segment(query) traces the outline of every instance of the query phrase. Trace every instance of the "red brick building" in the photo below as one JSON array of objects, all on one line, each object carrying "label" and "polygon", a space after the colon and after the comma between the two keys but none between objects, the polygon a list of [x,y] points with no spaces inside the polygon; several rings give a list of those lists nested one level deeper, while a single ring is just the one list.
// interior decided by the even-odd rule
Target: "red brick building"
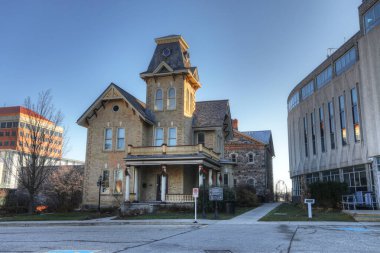
[{"label": "red brick building", "polygon": [[[32,138],[36,138],[38,143],[40,153],[49,157],[58,158],[62,157],[62,143],[63,127],[55,126],[54,123],[44,118],[40,115],[22,106],[15,106],[13,107],[0,107],[0,150],[13,150],[27,153],[31,153],[34,147],[31,143]],[[37,127],[40,129],[36,131]]]}]

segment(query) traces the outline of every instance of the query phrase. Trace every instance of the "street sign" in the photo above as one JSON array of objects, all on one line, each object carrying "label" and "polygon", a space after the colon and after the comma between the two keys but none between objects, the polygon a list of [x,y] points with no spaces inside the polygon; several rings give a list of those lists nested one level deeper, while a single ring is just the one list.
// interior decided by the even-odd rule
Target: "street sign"
[{"label": "street sign", "polygon": [[209,189],[209,200],[212,201],[222,201],[223,199],[223,188],[219,187],[213,187]]},{"label": "street sign", "polygon": [[315,199],[305,199],[304,202],[305,204],[312,203],[310,204],[315,204]]},{"label": "street sign", "polygon": [[198,198],[199,196],[199,188],[193,188],[192,194],[194,198]]}]

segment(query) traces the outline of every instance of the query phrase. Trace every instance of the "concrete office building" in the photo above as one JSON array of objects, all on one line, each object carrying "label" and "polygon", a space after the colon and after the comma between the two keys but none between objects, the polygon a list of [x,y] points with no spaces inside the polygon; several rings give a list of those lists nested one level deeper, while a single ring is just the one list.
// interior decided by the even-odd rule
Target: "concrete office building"
[{"label": "concrete office building", "polygon": [[365,0],[359,7],[360,31],[353,36],[300,82],[290,93],[288,99],[288,131],[290,175],[293,185],[293,200],[302,200],[308,184],[317,181],[339,181],[347,183],[352,194],[363,193],[371,193],[374,200],[379,201],[380,187],[380,0]]}]

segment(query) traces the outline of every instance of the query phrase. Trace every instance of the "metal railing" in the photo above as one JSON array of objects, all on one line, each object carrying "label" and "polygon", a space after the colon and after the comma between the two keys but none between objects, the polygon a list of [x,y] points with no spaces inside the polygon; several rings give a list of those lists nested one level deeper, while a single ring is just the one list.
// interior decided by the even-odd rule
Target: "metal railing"
[{"label": "metal railing", "polygon": [[183,203],[194,202],[194,199],[192,195],[176,194],[167,194],[165,197],[165,201],[171,203]]},{"label": "metal railing", "polygon": [[376,196],[373,192],[368,192],[358,191],[353,194],[349,195],[343,195],[342,198],[342,202],[343,210],[351,210],[351,208],[355,210],[358,208],[369,208],[373,209],[377,208],[378,204],[376,200]]}]

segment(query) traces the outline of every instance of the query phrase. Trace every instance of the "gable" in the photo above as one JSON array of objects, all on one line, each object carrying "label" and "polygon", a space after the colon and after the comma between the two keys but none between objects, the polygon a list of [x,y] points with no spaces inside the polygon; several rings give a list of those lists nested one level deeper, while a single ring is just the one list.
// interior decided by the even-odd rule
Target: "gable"
[{"label": "gable", "polygon": [[153,72],[154,74],[159,73],[164,73],[173,72],[173,69],[164,61],[162,61]]},{"label": "gable", "polygon": [[92,104],[81,116],[77,121],[77,124],[86,127],[89,125],[89,119],[95,116],[96,117],[99,110],[103,108],[104,109],[107,102],[111,100],[120,99],[124,101],[127,105],[131,107],[134,112],[142,119],[149,124],[154,125],[154,119],[153,115],[150,111],[145,109],[145,104],[112,82],[102,93]]}]

